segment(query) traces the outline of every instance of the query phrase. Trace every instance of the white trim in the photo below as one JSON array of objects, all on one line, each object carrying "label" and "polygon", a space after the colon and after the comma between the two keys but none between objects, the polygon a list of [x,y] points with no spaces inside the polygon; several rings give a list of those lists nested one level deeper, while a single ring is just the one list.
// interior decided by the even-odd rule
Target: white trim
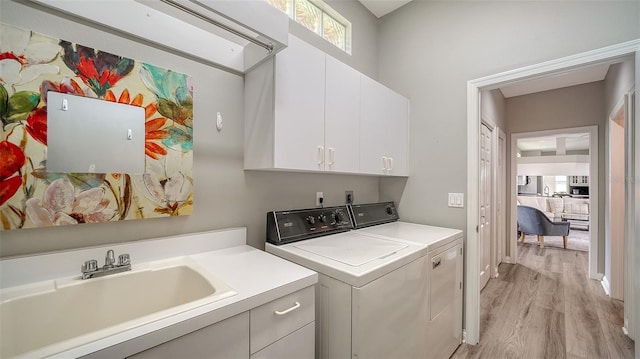
[{"label": "white trim", "polygon": [[[598,126],[589,126],[520,133],[515,133],[511,135],[511,174],[509,178],[513,181],[514,186],[511,187],[510,200],[511,206],[510,229],[510,233],[516,233],[517,229],[516,212],[517,205],[516,198],[516,192],[517,186],[515,186],[517,171],[517,143],[519,139],[533,137],[545,137],[559,134],[574,133],[582,133],[586,132],[590,134],[589,165],[590,198],[589,213],[589,230],[590,234],[589,257],[588,273],[590,279],[596,279],[598,271],[597,265],[598,261],[598,238],[599,198],[599,180],[598,175],[600,166],[598,162]],[[517,247],[516,243],[517,239],[514,237],[510,242],[510,256],[517,259]]]},{"label": "white trim", "polygon": [[[605,278],[607,282],[606,294],[616,299],[622,300],[625,299],[617,296],[611,296],[612,290],[617,294],[621,285],[624,293],[624,281],[619,280],[620,275],[624,278],[624,274],[614,269],[614,263],[621,261],[624,263],[624,250],[621,259],[614,249],[612,230],[612,193],[615,189],[612,185],[612,163],[613,159],[612,155],[613,135],[614,117],[625,105],[625,94],[618,102],[608,116],[606,124],[606,134],[605,138],[606,144],[606,152],[607,164],[605,170],[605,202],[604,206],[605,212],[605,228],[604,232],[605,236],[605,250],[608,241],[611,251],[609,260],[610,266],[610,270],[609,274],[611,281],[606,276],[606,259],[605,262]],[[626,107],[624,121],[622,128],[626,127]],[[626,141],[626,131],[623,135]],[[626,159],[624,165],[626,168]]]},{"label": "white trim", "polygon": [[[634,138],[633,133],[636,127],[638,127],[636,113],[634,110],[635,88],[632,88],[625,96],[625,156],[627,156],[625,166],[625,191],[626,195],[625,202],[625,248],[624,299],[625,303],[624,310],[624,328],[626,328],[626,334],[632,339],[636,339],[638,333],[633,326],[634,321],[633,317],[635,312],[640,311],[640,307],[636,301],[637,296],[634,290],[634,284],[637,279],[638,268],[634,269],[637,253],[634,248],[634,241],[632,236],[639,233],[634,231],[634,204],[635,200],[634,189],[634,172],[637,168],[636,162],[638,158],[633,149],[640,144]],[[640,241],[636,236],[636,243]]]},{"label": "white trim", "polygon": [[604,291],[607,296],[610,296],[610,285],[609,281],[606,276],[604,276],[601,282],[602,288],[603,286]]},{"label": "white trim", "polygon": [[[604,62],[627,55],[636,55],[636,89],[640,86],[640,39],[630,41],[558,59],[468,81],[467,86],[467,205],[466,243],[467,253],[465,257],[466,280],[465,285],[465,319],[464,326],[467,333],[467,343],[472,344],[478,344],[480,332],[479,250],[476,228],[479,222],[479,201],[478,197],[479,189],[479,136],[481,111],[480,106],[480,93],[481,89],[497,88],[501,85],[555,74],[592,64]],[[635,214],[636,233],[640,233],[640,209],[637,202]],[[640,332],[640,311],[636,309],[635,314],[637,327]],[[640,96],[636,96],[636,113],[640,107]],[[635,132],[636,139],[640,142],[640,125]],[[636,166],[636,177],[640,178],[640,166]],[[640,298],[640,284],[636,284],[636,293]],[[636,250],[640,252],[640,240],[635,242]],[[635,151],[640,159],[640,146],[636,146]],[[635,271],[640,271],[640,264],[636,264]],[[640,354],[640,344],[636,349],[636,354]],[[636,184],[636,188],[640,192],[640,184]]]}]

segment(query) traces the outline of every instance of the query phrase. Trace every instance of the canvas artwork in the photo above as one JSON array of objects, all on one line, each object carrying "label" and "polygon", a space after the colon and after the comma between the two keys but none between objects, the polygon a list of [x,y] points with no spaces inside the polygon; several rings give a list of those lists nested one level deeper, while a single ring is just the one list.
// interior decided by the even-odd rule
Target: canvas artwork
[{"label": "canvas artwork", "polygon": [[[0,227],[5,230],[187,215],[193,211],[193,90],[190,76],[142,62],[0,23],[0,113],[2,124],[0,143]],[[87,97],[143,107],[145,115],[145,174],[109,173],[53,173],[47,171],[47,91]]]}]

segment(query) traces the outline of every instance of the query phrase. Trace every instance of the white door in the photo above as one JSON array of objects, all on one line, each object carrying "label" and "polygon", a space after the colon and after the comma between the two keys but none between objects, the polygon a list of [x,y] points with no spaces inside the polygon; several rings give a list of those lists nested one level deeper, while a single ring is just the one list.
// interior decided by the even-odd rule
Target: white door
[{"label": "white door", "polygon": [[481,134],[480,143],[481,147],[480,170],[480,231],[480,252],[481,256],[480,265],[480,289],[484,288],[490,277],[491,245],[491,199],[492,185],[491,181],[492,177],[492,164],[491,160],[492,156],[492,132],[484,123],[481,127]]}]

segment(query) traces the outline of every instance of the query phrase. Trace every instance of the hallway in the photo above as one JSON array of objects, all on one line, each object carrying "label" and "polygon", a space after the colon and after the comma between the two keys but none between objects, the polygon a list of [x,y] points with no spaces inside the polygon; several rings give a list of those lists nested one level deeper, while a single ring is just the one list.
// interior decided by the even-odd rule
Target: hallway
[{"label": "hallway", "polygon": [[480,343],[475,346],[462,344],[451,358],[633,358],[634,343],[622,333],[623,302],[606,297],[600,282],[587,279],[588,252],[547,248],[518,244],[518,264],[500,264],[499,277],[490,281],[481,293]]}]

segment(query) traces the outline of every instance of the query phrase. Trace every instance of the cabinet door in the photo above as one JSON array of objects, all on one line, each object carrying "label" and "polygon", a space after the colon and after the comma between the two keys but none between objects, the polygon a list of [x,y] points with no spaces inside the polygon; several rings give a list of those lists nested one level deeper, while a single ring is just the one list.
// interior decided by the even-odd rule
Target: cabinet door
[{"label": "cabinet door", "polygon": [[381,112],[384,108],[385,96],[384,88],[373,80],[365,76],[361,76],[361,105],[360,128],[360,172],[366,174],[375,174],[379,175],[386,174],[385,164],[383,162],[383,157],[386,157],[385,119]]},{"label": "cabinet door", "polygon": [[249,313],[245,312],[238,315],[162,344],[131,356],[128,358],[143,359],[167,359],[180,358],[187,359],[191,358],[196,359],[244,359],[249,358]]},{"label": "cabinet door", "polygon": [[275,117],[274,140],[274,168],[312,170],[324,170],[324,152],[325,54],[316,48],[295,37],[289,36],[289,46],[276,55],[275,78],[275,96],[274,113]]},{"label": "cabinet door", "polygon": [[360,91],[360,73],[354,69],[331,57],[326,56],[325,127],[325,170],[329,171],[359,173],[359,149]]},{"label": "cabinet door", "polygon": [[408,158],[408,113],[409,107],[408,100],[399,94],[387,89],[387,98],[385,114],[387,124],[386,139],[386,152],[388,159],[387,174],[401,176],[407,176]]},{"label": "cabinet door", "polygon": [[251,359],[313,359],[315,354],[315,321],[305,326],[254,354],[251,355]]},{"label": "cabinet door", "polygon": [[367,174],[406,175],[407,171],[408,123],[408,103],[406,99],[383,85],[365,76],[361,76],[361,110],[360,133],[360,171]]}]

